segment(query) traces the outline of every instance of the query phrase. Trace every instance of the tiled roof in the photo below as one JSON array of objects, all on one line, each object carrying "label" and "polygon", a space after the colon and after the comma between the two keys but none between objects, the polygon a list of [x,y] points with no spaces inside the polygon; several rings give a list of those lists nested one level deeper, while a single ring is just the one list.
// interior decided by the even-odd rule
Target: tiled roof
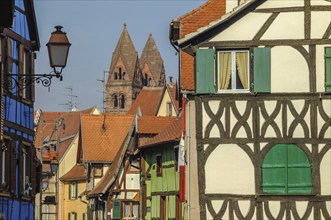
[{"label": "tiled roof", "polygon": [[73,168],[60,178],[61,181],[65,181],[78,180],[82,180],[86,179],[87,174],[86,176],[85,167],[81,164],[76,164]]},{"label": "tiled roof", "polygon": [[124,62],[126,68],[127,68],[130,79],[133,79],[133,75],[138,61],[138,54],[136,50],[129,34],[127,30],[126,24],[124,24],[123,30],[119,39],[116,47],[113,53],[110,68],[109,70],[111,73],[114,72],[115,67],[118,60],[121,56],[123,62]]},{"label": "tiled roof", "polygon": [[170,95],[175,108],[177,113],[178,113],[179,109],[179,104],[177,94],[177,84],[173,84],[169,83],[167,85],[167,89]]},{"label": "tiled roof", "polygon": [[148,116],[143,116],[138,118],[138,133],[141,134],[157,134],[164,130],[166,128],[176,120],[176,117],[166,117]]},{"label": "tiled roof", "polygon": [[140,68],[143,69],[145,64],[147,64],[152,74],[153,78],[155,81],[156,85],[163,85],[165,84],[165,80],[163,77],[163,82],[159,82],[160,79],[161,81],[161,76],[165,74],[165,72],[163,60],[155,42],[152,36],[152,34],[150,34],[144,48],[139,61],[140,63]]},{"label": "tiled roof", "polygon": [[[35,140],[35,147],[39,147],[48,143],[55,143],[58,139],[60,140],[59,159],[61,158],[71,144],[71,143],[75,136],[79,132],[80,122],[80,112],[42,112],[38,125]],[[56,130],[56,121],[61,118],[63,119],[58,132]]]},{"label": "tiled roof", "polygon": [[106,162],[112,162],[114,159],[116,154],[124,142],[130,131],[132,127],[134,119],[134,115],[108,115],[110,114],[102,115],[90,115],[82,114],[81,119],[81,133],[82,137],[83,157],[83,161]]},{"label": "tiled roof", "polygon": [[133,103],[128,113],[129,114],[136,114],[137,111],[139,106],[143,116],[154,116],[157,114],[162,98],[164,91],[164,87],[143,87],[136,99]]},{"label": "tiled roof", "polygon": [[[198,29],[221,17],[221,16],[225,14],[226,6],[226,0],[209,0],[199,7],[188,13],[174,20],[180,22],[181,26],[180,31],[181,35],[180,38],[182,38],[186,35],[190,33],[194,32]],[[194,75],[194,58],[186,53],[181,53],[181,90],[195,90]]]},{"label": "tiled roof", "polygon": [[139,147],[140,148],[144,148],[154,146],[160,144],[166,143],[174,141],[179,141],[182,135],[182,123],[181,116],[174,121],[174,122],[161,132],[157,135]]},{"label": "tiled roof", "polygon": [[94,188],[88,194],[88,196],[92,196],[105,193],[108,189],[113,183],[117,177],[118,173],[120,168],[128,146],[124,146],[124,144],[120,150],[119,149],[112,163],[106,173]]}]

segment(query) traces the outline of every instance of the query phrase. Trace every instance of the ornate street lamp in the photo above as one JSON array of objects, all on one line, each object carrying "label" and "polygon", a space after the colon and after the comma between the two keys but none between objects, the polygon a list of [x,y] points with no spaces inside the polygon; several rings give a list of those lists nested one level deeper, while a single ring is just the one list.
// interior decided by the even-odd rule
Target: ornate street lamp
[{"label": "ornate street lamp", "polygon": [[71,45],[67,37],[66,33],[61,30],[63,27],[59,25],[55,26],[55,31],[51,33],[50,41],[46,45],[48,48],[48,53],[50,65],[53,69],[49,74],[14,74],[10,73],[4,74],[8,79],[4,81],[7,82],[8,89],[13,89],[17,87],[19,89],[23,89],[30,85],[32,82],[41,83],[45,87],[49,87],[51,84],[51,79],[54,77],[59,78],[62,82],[62,72],[63,68],[65,68],[67,61],[69,50]]}]

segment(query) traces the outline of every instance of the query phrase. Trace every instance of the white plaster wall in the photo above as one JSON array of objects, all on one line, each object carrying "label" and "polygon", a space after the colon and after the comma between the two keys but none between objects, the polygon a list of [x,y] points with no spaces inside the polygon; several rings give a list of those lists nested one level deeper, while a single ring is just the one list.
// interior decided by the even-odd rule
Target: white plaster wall
[{"label": "white plaster wall", "polygon": [[218,34],[209,41],[212,42],[217,41],[238,40],[249,40],[253,39],[253,38],[264,23],[269,17],[271,15],[267,13],[249,13],[249,14],[245,16],[238,21],[222,32]]},{"label": "white plaster wall", "polygon": [[126,189],[140,189],[140,175],[138,174],[126,174]]},{"label": "white plaster wall", "polygon": [[331,2],[326,0],[311,0],[311,5],[329,5],[330,7],[331,3]]},{"label": "white plaster wall", "polygon": [[205,165],[206,188],[205,191],[207,193],[222,193],[245,194],[255,194],[254,168],[252,163],[250,159],[245,152],[236,145],[232,144],[225,144],[217,146],[215,150],[211,154],[208,158]]},{"label": "white plaster wall", "polygon": [[[302,12],[296,12],[294,13],[280,13],[267,30],[261,38],[262,40],[281,39],[304,39],[304,13]],[[283,1],[281,2],[285,2],[287,1]]]},{"label": "white plaster wall", "polygon": [[309,92],[309,72],[307,63],[301,54],[296,50],[291,47],[283,46],[280,46],[271,48],[271,93],[286,92]]},{"label": "white plaster wall", "polygon": [[313,11],[312,13],[311,11],[311,38],[316,39],[322,39],[323,36],[327,28],[331,21],[330,11],[326,11],[322,12]]},{"label": "white plaster wall", "polygon": [[322,160],[320,166],[321,185],[321,195],[331,195],[331,170],[330,172],[331,166],[331,150],[329,150],[325,155]]},{"label": "white plaster wall", "polygon": [[258,9],[263,8],[272,8],[289,7],[293,7],[304,6],[304,1],[302,0],[285,0],[287,1],[279,0],[269,0],[267,1],[258,7]]},{"label": "white plaster wall", "polygon": [[238,0],[226,0],[226,13],[230,12],[231,11],[236,7],[238,6]]},{"label": "white plaster wall", "polygon": [[[300,115],[304,107],[305,101],[306,100],[292,100],[293,106],[298,114]],[[303,128],[301,124],[298,124],[295,129],[292,137],[297,138],[304,138],[304,132]],[[287,117],[288,116],[287,121],[288,129],[287,128],[288,132],[291,125],[295,119],[288,107]],[[310,122],[310,108],[305,115],[304,120],[306,123],[309,129],[309,137],[311,137]]]},{"label": "white plaster wall", "polygon": [[[265,106],[267,113],[269,116],[274,112],[276,107],[277,101],[265,101]],[[267,138],[277,137],[276,134],[275,130],[270,126],[269,126],[266,131],[265,136]],[[277,124],[280,129],[281,133],[282,132],[281,125],[282,125],[282,121],[281,114],[278,114],[274,120],[276,124]],[[266,120],[262,115],[260,110],[260,129],[263,126]]]}]

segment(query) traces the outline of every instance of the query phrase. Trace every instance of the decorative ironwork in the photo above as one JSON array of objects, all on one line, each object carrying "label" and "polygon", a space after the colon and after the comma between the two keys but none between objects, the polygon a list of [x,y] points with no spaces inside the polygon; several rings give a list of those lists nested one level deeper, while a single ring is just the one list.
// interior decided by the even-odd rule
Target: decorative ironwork
[{"label": "decorative ironwork", "polygon": [[45,87],[50,87],[51,83],[51,79],[54,77],[59,78],[61,82],[63,78],[61,72],[63,71],[53,71],[48,74],[23,74],[25,75],[19,74],[5,74],[6,79],[4,80],[5,84],[5,88],[9,89],[7,90],[15,91],[15,89],[21,90],[26,88],[32,84],[34,82],[42,85]]}]

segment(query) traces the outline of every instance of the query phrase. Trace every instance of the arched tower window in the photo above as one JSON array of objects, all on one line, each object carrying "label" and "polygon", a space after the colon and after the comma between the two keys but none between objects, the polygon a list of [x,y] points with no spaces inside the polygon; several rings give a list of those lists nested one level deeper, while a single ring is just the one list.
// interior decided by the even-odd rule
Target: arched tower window
[{"label": "arched tower window", "polygon": [[124,109],[125,107],[125,96],[123,95],[121,95],[121,101],[120,105],[121,109]]},{"label": "arched tower window", "polygon": [[126,80],[126,72],[123,72],[123,80]]},{"label": "arched tower window", "polygon": [[118,106],[118,96],[116,95],[113,96],[114,108],[117,108]]},{"label": "arched tower window", "polygon": [[152,79],[150,77],[148,81],[148,86],[152,86]]},{"label": "arched tower window", "polygon": [[122,78],[122,73],[119,73],[119,80],[123,79]]},{"label": "arched tower window", "polygon": [[147,73],[145,73],[144,84],[146,87],[147,85],[147,76],[148,78]]},{"label": "arched tower window", "polygon": [[263,161],[262,168],[262,190],[264,194],[312,194],[312,170],[311,165],[304,151],[297,146],[293,144],[277,144],[268,152]]},{"label": "arched tower window", "polygon": [[114,79],[117,80],[118,78],[118,73],[116,71],[114,74]]}]

